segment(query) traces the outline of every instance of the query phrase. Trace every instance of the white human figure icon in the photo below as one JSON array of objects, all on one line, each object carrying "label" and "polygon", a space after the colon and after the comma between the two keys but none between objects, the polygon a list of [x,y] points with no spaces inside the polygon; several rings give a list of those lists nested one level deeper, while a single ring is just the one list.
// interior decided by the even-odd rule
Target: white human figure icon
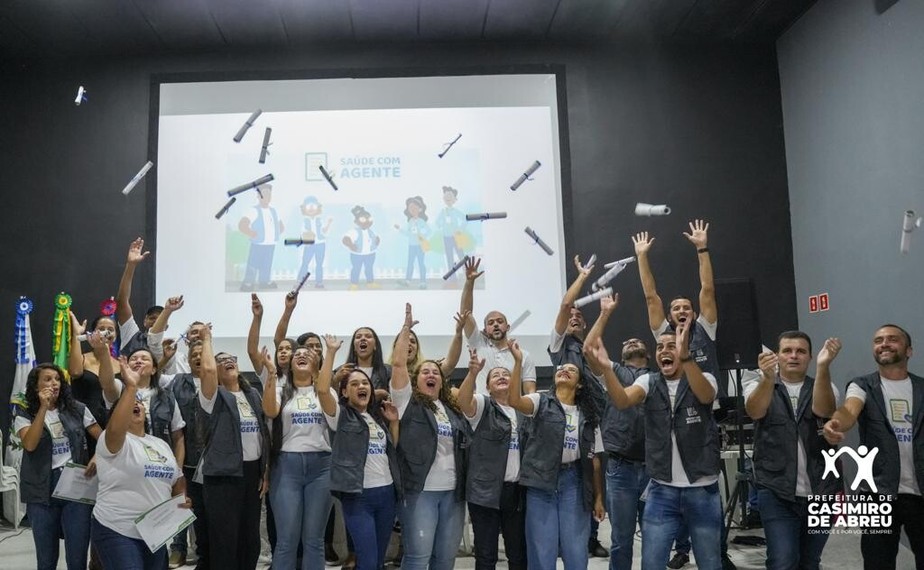
[{"label": "white human figure icon", "polygon": [[823,479],[827,478],[828,473],[833,473],[834,477],[839,477],[840,475],[838,471],[836,462],[839,456],[845,452],[845,449],[835,450],[831,449],[821,451],[824,459],[825,466],[822,478]]},{"label": "white human figure icon", "polygon": [[869,449],[864,445],[860,445],[857,450],[857,454],[850,449],[846,448],[849,455],[854,458],[857,465],[857,473],[855,478],[851,485],[851,490],[856,490],[862,481],[866,481],[869,485],[872,492],[876,493],[878,490],[873,477],[873,464],[879,450],[878,448]]}]

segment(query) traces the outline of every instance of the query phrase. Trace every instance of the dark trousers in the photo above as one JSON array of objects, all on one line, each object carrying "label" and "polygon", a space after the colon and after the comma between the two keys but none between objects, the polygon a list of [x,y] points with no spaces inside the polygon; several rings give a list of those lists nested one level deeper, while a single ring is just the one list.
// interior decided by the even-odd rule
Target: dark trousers
[{"label": "dark trousers", "polygon": [[916,570],[924,570],[924,497],[918,495],[900,494],[892,502],[892,523],[889,534],[865,534],[861,536],[861,550],[864,561],[864,570],[895,570],[901,532],[903,526],[915,558]]},{"label": "dark trousers", "polygon": [[112,530],[93,519],[90,528],[91,539],[99,554],[102,565],[107,569],[130,570],[162,570],[167,568],[167,548],[162,547],[152,554],[143,540],[131,538]]},{"label": "dark trousers", "polygon": [[204,480],[204,492],[209,542],[209,552],[210,568],[214,570],[253,570],[257,564],[260,552],[260,503],[259,490],[262,479],[258,461],[243,462],[243,477],[206,476]]},{"label": "dark trousers", "polygon": [[524,489],[518,483],[504,483],[500,499],[499,510],[474,504],[468,503],[469,512],[472,524],[474,537],[474,554],[476,561],[475,570],[493,570],[498,560],[498,534],[502,534],[510,570],[526,569],[525,511]]},{"label": "dark trousers", "polygon": [[[183,470],[187,485],[186,495],[192,500],[192,510],[197,519],[192,523],[195,531],[197,564],[196,569],[203,570],[209,568],[208,555],[208,536],[204,494],[204,488],[202,484],[193,482],[196,467],[184,467]],[[171,551],[178,551],[185,555],[188,551],[187,531],[183,531],[175,537],[170,547]]]}]

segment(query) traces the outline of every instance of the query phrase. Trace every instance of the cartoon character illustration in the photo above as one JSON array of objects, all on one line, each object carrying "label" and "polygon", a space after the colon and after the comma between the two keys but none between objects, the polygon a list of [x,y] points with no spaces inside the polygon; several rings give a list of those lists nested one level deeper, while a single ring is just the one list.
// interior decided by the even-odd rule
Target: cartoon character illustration
[{"label": "cartoon character illustration", "polygon": [[350,283],[350,290],[358,290],[358,282],[361,269],[365,273],[367,288],[378,288],[378,284],[374,280],[374,267],[376,252],[380,243],[380,239],[371,228],[373,221],[372,215],[361,205],[357,205],[350,211],[354,216],[354,228],[342,238],[342,242],[350,251],[351,268]]},{"label": "cartoon character illustration", "polygon": [[419,289],[427,289],[426,278],[425,253],[431,248],[428,241],[431,231],[427,223],[426,206],[421,196],[407,198],[404,213],[407,218],[407,226],[403,229],[396,223],[394,227],[408,239],[408,259],[405,280],[399,280],[398,285],[402,287],[408,287],[413,274],[413,265],[416,260],[420,279]]},{"label": "cartoon character illustration", "polygon": [[325,224],[322,220],[322,206],[315,196],[306,196],[300,209],[304,217],[304,229],[301,237],[306,240],[314,240],[314,244],[302,246],[302,261],[298,276],[299,282],[308,271],[309,264],[313,258],[315,262],[314,280],[316,288],[323,288],[324,264],[326,249],[326,241],[333,219],[328,217]]},{"label": "cartoon character illustration", "polygon": [[[446,207],[442,209],[436,220],[436,227],[442,235],[447,270],[451,269],[457,261],[464,257],[462,242],[467,241],[465,237],[464,228],[467,222],[464,214],[454,206],[458,198],[458,190],[449,186],[442,186],[443,200]],[[465,277],[463,272],[456,272],[453,278],[458,279]]]},{"label": "cartoon character illustration", "polygon": [[271,280],[271,271],[275,246],[280,239],[285,228],[275,209],[270,206],[272,195],[272,185],[265,184],[258,187],[259,201],[239,222],[238,227],[239,231],[250,239],[250,247],[244,279],[240,287],[240,291],[252,291],[256,288],[263,289],[277,289],[277,284]]}]

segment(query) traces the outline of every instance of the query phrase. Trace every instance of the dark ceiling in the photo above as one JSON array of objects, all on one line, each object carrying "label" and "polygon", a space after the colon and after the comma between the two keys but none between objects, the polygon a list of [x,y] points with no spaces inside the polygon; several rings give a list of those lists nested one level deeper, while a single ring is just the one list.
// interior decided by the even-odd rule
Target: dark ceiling
[{"label": "dark ceiling", "polygon": [[37,59],[126,54],[176,53],[221,50],[229,48],[275,48],[323,42],[506,41],[611,42],[634,41],[771,43],[816,0],[3,0],[0,4],[0,57]]}]

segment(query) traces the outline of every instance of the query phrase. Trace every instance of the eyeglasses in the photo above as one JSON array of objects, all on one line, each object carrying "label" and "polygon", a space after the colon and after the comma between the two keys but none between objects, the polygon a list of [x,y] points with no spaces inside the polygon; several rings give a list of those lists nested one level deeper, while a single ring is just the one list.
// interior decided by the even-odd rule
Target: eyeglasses
[{"label": "eyeglasses", "polygon": [[568,372],[579,373],[580,371],[576,366],[572,365],[564,364],[566,365],[560,365],[556,367],[556,370],[561,371],[563,370]]}]

